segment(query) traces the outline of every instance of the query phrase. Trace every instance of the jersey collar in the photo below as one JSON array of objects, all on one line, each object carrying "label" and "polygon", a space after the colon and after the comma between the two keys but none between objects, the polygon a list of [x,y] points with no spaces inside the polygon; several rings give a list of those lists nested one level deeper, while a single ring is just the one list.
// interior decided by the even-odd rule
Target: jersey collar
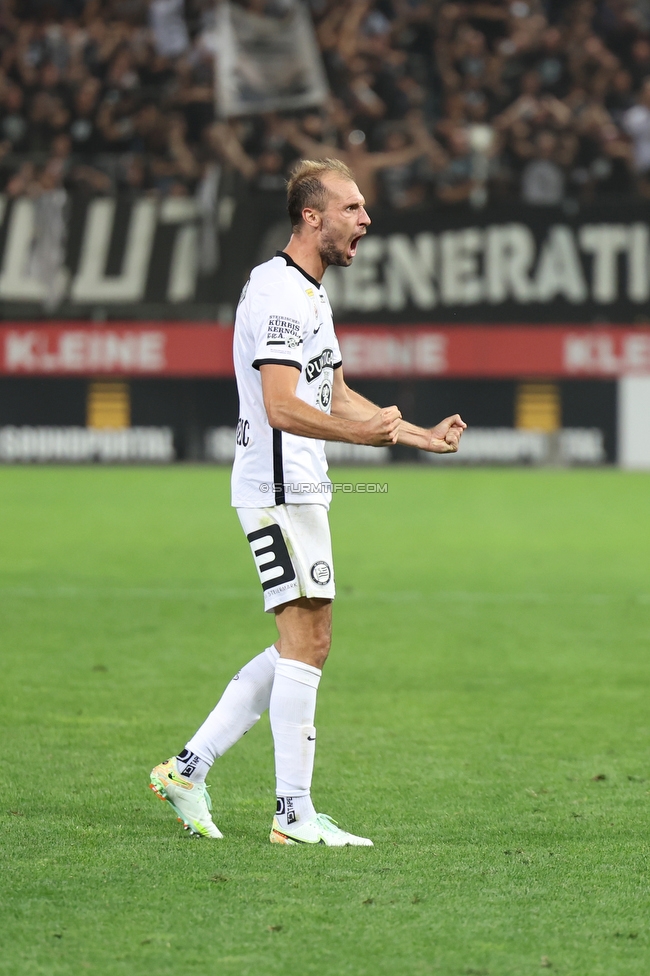
[{"label": "jersey collar", "polygon": [[318,288],[320,288],[322,284],[310,275],[301,267],[285,252],[281,250],[277,250],[275,255],[284,259],[288,265],[296,269],[306,278]]}]

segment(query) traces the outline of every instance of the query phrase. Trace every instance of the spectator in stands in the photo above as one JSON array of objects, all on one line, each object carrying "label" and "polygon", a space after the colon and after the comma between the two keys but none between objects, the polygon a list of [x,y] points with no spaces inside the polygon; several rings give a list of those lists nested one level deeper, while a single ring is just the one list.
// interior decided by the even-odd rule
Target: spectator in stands
[{"label": "spectator in stands", "polygon": [[447,142],[449,157],[447,163],[438,174],[437,183],[437,195],[440,201],[446,204],[453,204],[469,201],[477,186],[477,182],[474,172],[474,162],[469,139],[469,134],[466,128],[458,127],[450,131]]},{"label": "spectator in stands", "polygon": [[151,27],[156,53],[165,58],[175,58],[185,54],[189,47],[189,36],[183,13],[183,0],[151,0],[149,8],[149,22]]},{"label": "spectator in stands", "polygon": [[[379,172],[379,198],[381,202],[394,209],[401,210],[421,205],[426,202],[428,187],[433,177],[433,169],[430,158],[425,156],[410,162],[384,167]],[[383,147],[385,154],[398,153],[409,147],[409,137],[402,126],[394,124],[386,132]],[[446,161],[441,148],[438,157],[438,168],[442,168]]]},{"label": "spectator in stands", "polygon": [[632,76],[630,72],[624,68],[619,67],[613,75],[610,86],[605,96],[604,103],[612,118],[617,125],[621,125],[623,114],[633,105],[633,85]]},{"label": "spectator in stands", "polygon": [[368,150],[366,134],[358,128],[348,132],[346,148],[341,149],[335,144],[315,141],[295,123],[287,122],[284,127],[286,138],[300,154],[310,158],[339,158],[351,168],[355,175],[357,183],[369,206],[375,204],[379,196],[378,175],[381,171],[406,166],[420,159],[428,158],[437,166],[441,165],[443,154],[438,144],[429,134],[420,118],[415,114],[408,121],[404,130],[406,138],[400,147],[387,151],[372,152]]},{"label": "spectator in stands", "polygon": [[584,198],[588,200],[600,199],[604,197],[615,197],[619,198],[632,195],[635,189],[635,182],[633,176],[633,151],[631,145],[616,126],[610,124],[602,127],[598,134],[598,147],[589,169],[590,182],[585,188]]},{"label": "spectator in stands", "polygon": [[[628,0],[573,0],[552,4],[544,0],[469,0],[313,0],[310,4],[332,96],[322,107],[311,107],[287,120],[215,119],[213,64],[215,43],[211,5],[200,0],[88,0],[67,6],[58,23],[50,6],[37,17],[17,1],[5,8],[0,50],[0,166],[5,185],[23,186],[27,152],[40,173],[55,139],[69,137],[70,151],[63,178],[67,189],[105,187],[165,194],[193,193],[205,166],[217,164],[234,179],[248,181],[261,192],[276,192],[298,153],[338,155],[355,168],[369,201],[400,209],[429,200],[458,204],[496,191],[502,196],[520,191],[526,199],[554,199],[575,192],[584,200],[618,185],[650,197],[650,17],[642,4]],[[488,154],[471,147],[479,126],[492,133]],[[254,11],[267,9],[263,0],[234,0]]]},{"label": "spectator in stands", "polygon": [[633,80],[635,89],[640,88],[646,78],[650,76],[650,41],[647,37],[639,37],[632,46],[631,51],[631,57],[629,67]]},{"label": "spectator in stands", "polygon": [[7,149],[14,152],[23,152],[27,147],[28,122],[24,106],[24,96],[23,91],[19,85],[10,83],[5,89],[2,99],[2,117],[0,123],[0,129],[3,141],[7,143]]},{"label": "spectator in stands", "polygon": [[525,203],[541,206],[556,206],[563,202],[566,178],[563,169],[558,162],[559,149],[557,136],[549,130],[543,130],[537,133],[532,157],[523,169],[521,185],[521,197]]},{"label": "spectator in stands", "polygon": [[103,148],[102,134],[97,119],[101,86],[99,79],[91,77],[84,80],[77,89],[73,102],[73,117],[69,130],[74,153],[87,162]]},{"label": "spectator in stands", "polygon": [[627,111],[623,117],[623,128],[633,140],[634,165],[638,178],[638,184],[639,192],[644,196],[650,196],[650,77],[644,81],[638,99],[638,103]]},{"label": "spectator in stands", "polygon": [[539,81],[540,90],[548,93],[559,99],[563,98],[568,93],[569,80],[568,58],[563,46],[563,38],[562,33],[558,27],[554,26],[549,28],[543,33],[540,47],[535,66],[535,73]]}]

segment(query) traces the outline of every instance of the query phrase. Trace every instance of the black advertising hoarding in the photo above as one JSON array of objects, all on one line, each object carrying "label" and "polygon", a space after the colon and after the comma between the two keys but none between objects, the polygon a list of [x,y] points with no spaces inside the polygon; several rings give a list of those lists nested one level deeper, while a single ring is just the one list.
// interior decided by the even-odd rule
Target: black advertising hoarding
[{"label": "black advertising hoarding", "polygon": [[[643,323],[649,321],[650,275],[650,205],[644,203],[613,208],[592,207],[574,212],[547,208],[441,208],[402,213],[372,212],[373,224],[350,269],[329,269],[325,280],[338,322],[382,324],[425,323]],[[36,260],[39,226],[31,199],[0,200],[0,300],[3,319],[44,318],[55,313],[56,318],[230,320],[250,268],[286,244],[290,230],[280,198],[252,193],[240,201],[222,198],[215,213],[204,214],[192,198],[78,198],[68,201],[61,265],[41,270]]]},{"label": "black advertising hoarding", "polygon": [[[553,208],[440,208],[402,213],[374,212],[367,239],[361,245],[350,269],[331,268],[324,280],[338,321],[371,323],[434,322],[457,324],[465,322],[516,323],[534,322],[647,323],[650,292],[650,204],[613,208],[592,207],[573,214]],[[256,246],[247,245],[246,265],[267,257],[288,236],[281,211],[274,223],[270,212],[258,212],[252,199],[240,207],[241,225],[250,232],[257,222]]]}]

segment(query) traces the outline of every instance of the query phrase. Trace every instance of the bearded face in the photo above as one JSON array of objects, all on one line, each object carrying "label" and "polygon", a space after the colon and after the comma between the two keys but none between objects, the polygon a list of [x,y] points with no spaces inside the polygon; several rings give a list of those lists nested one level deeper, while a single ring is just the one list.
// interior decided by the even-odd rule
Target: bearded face
[{"label": "bearded face", "polygon": [[328,200],[326,209],[322,214],[322,222],[319,245],[319,255],[325,266],[337,266],[346,267],[350,265],[356,254],[359,241],[365,234],[370,220],[364,208],[364,201],[355,183],[338,181],[328,186]]},{"label": "bearded face", "polygon": [[329,173],[319,180],[322,192],[303,211],[303,217],[309,236],[302,237],[302,228],[297,232],[307,244],[314,258],[318,255],[320,268],[316,269],[319,275],[329,266],[348,267],[356,255],[359,242],[365,234],[371,221],[365,209],[365,200],[354,181],[343,176]]},{"label": "bearded face", "polygon": [[[349,235],[343,235],[328,219],[324,218],[319,249],[319,253],[324,265],[346,267],[350,265],[356,251],[356,245],[360,237],[358,236],[350,240]],[[354,244],[354,249],[352,252],[352,244]]]}]

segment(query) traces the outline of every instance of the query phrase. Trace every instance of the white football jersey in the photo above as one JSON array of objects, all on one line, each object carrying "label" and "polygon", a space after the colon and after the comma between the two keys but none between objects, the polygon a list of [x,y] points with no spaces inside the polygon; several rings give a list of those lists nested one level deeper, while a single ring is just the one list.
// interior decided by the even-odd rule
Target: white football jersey
[{"label": "white football jersey", "polygon": [[275,257],[254,269],[242,292],[235,320],[234,337],[234,361],[239,401],[235,459],[232,474],[232,505],[238,508],[261,508],[288,503],[329,505],[330,493],[325,487],[313,488],[309,486],[329,486],[324,441],[290,434],[270,427],[264,407],[260,366],[266,364],[283,364],[300,372],[295,395],[310,405],[329,414],[331,409],[334,369],[341,366],[341,355],[334,329],[331,307],[324,287],[304,271],[284,252],[278,252]]}]

